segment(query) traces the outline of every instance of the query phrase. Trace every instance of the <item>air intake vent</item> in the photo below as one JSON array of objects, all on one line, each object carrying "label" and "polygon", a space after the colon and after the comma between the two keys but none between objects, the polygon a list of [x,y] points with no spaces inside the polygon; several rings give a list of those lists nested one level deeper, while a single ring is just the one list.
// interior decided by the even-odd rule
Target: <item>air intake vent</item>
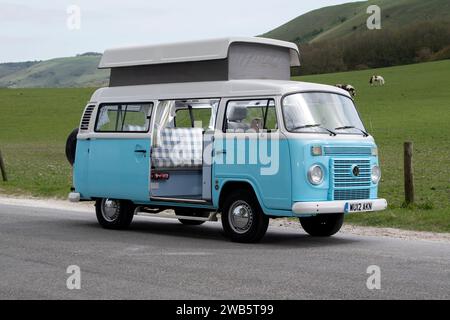
[{"label": "air intake vent", "polygon": [[325,146],[324,149],[324,155],[371,155],[372,149],[369,147],[358,147],[338,146]]},{"label": "air intake vent", "polygon": [[94,110],[95,106],[88,106],[85,110],[80,126],[80,130],[88,130],[91,117]]},{"label": "air intake vent", "polygon": [[334,200],[354,200],[369,199],[370,197],[370,189],[351,189],[341,190],[336,189],[335,191],[334,189]]},{"label": "air intake vent", "polygon": [[332,180],[333,196],[334,200],[345,200],[366,199],[370,198],[371,176],[370,159],[332,159]]}]

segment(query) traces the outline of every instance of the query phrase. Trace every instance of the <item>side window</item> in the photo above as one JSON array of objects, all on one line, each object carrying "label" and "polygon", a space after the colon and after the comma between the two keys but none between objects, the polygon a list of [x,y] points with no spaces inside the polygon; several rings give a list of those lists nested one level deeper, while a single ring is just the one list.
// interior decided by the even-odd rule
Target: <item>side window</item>
[{"label": "side window", "polygon": [[226,132],[242,132],[249,131],[258,132],[263,130],[270,131],[274,131],[278,129],[276,116],[275,103],[273,99],[263,99],[259,100],[238,100],[227,102],[225,125]]},{"label": "side window", "polygon": [[150,120],[150,116],[153,104],[149,103],[128,103],[126,104],[104,104],[100,105],[97,118],[95,129],[96,132],[148,132]]},{"label": "side window", "polygon": [[192,109],[186,108],[188,109],[179,109],[176,111],[176,115],[174,123],[176,128],[184,128],[201,127],[206,130],[209,126],[212,113],[212,108],[190,108]]}]

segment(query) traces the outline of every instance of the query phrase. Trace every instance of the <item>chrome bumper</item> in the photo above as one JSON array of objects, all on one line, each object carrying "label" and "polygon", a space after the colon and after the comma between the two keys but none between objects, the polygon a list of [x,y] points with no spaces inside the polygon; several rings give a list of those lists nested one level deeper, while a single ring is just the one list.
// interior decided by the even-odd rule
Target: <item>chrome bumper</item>
[{"label": "chrome bumper", "polygon": [[316,214],[339,213],[347,213],[349,208],[351,204],[366,203],[370,203],[372,204],[370,209],[364,208],[355,212],[364,212],[381,211],[387,209],[387,201],[384,199],[364,199],[362,200],[355,200],[333,201],[309,202],[297,202],[292,206],[292,210],[294,214],[300,214],[298,215],[307,214]]}]

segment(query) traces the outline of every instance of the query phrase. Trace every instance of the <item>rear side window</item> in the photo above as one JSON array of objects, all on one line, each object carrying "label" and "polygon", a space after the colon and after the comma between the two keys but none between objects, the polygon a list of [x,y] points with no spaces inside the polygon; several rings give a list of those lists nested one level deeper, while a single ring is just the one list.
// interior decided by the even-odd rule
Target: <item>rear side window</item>
[{"label": "rear side window", "polygon": [[99,109],[95,129],[96,132],[149,132],[150,117],[153,105],[152,103],[127,103],[125,104],[102,104]]},{"label": "rear side window", "polygon": [[227,105],[226,111],[225,128],[226,132],[244,132],[249,131],[258,132],[263,130],[270,131],[276,131],[278,128],[275,107],[275,103],[273,99],[262,99],[260,100],[243,100],[229,101]]},{"label": "rear side window", "polygon": [[174,120],[176,128],[187,128],[196,127],[196,123],[198,123],[206,130],[209,126],[212,113],[211,107],[210,109],[204,108],[193,108],[189,109],[180,109],[176,111],[176,116]]}]

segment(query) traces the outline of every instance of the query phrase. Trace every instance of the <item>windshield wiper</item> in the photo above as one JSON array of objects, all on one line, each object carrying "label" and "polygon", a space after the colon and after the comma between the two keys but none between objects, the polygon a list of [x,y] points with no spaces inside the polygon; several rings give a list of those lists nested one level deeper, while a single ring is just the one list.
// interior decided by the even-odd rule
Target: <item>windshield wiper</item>
[{"label": "windshield wiper", "polygon": [[357,128],[354,126],[344,126],[340,127],[334,128],[334,130],[340,130],[351,129],[355,129],[361,132],[366,137],[370,136],[369,135],[367,132],[359,128]]},{"label": "windshield wiper", "polygon": [[327,131],[331,134],[330,135],[336,136],[336,133],[325,127],[324,127],[320,124],[307,124],[309,125],[304,125],[295,127],[292,129],[293,131],[307,128],[311,128],[318,127]]}]

